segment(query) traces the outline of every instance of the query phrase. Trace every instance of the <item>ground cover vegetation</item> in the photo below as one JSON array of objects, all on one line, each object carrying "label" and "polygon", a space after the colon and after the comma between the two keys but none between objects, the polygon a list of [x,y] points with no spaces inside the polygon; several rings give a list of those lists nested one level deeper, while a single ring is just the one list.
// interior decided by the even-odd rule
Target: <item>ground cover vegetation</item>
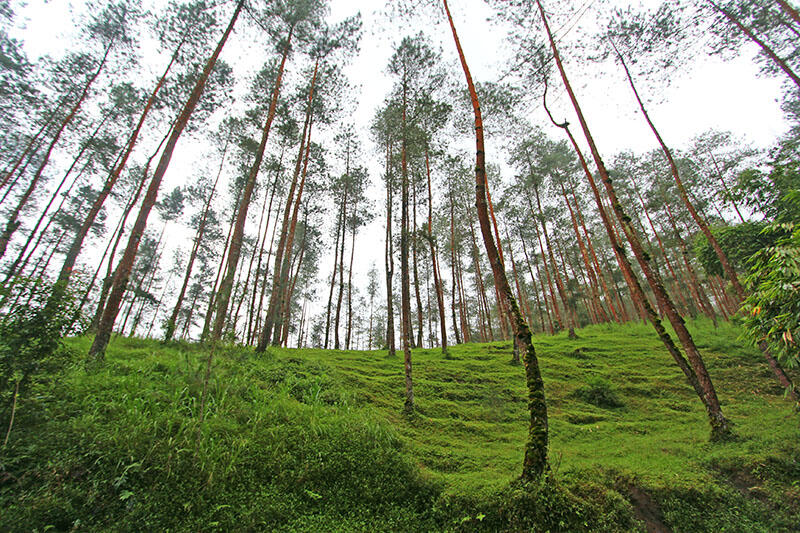
[{"label": "ground cover vegetation", "polygon": [[36,382],[16,423],[16,435],[4,452],[2,529],[11,531],[79,529],[89,531],[167,529],[174,530],[509,531],[634,531],[653,525],[675,531],[792,531],[800,515],[798,430],[793,414],[757,349],[742,346],[736,326],[716,328],[706,320],[692,324],[738,438],[721,444],[708,443],[703,409],[646,324],[592,326],[579,330],[579,339],[569,340],[566,333],[534,337],[542,363],[550,415],[551,469],[545,480],[524,484],[518,481],[526,429],[525,381],[519,367],[509,364],[512,349],[509,341],[452,346],[448,360],[436,349],[414,349],[417,405],[413,418],[397,408],[403,393],[403,367],[383,352],[271,348],[262,355],[232,345],[217,350],[203,424],[197,418],[208,349],[188,343],[119,338],[110,345],[107,365],[100,372],[85,370],[81,357],[92,340],[84,336],[65,341],[59,368]]},{"label": "ground cover vegetation", "polygon": [[[800,361],[800,63],[800,15],[791,2],[670,0],[645,7],[559,1],[474,1],[466,10],[447,0],[397,0],[367,18],[353,12],[333,20],[334,0],[174,0],[163,6],[136,0],[92,1],[74,12],[74,27],[52,56],[30,57],[22,2],[0,0],[0,428],[0,525],[4,530],[575,531],[792,531],[800,521],[797,366]],[[690,138],[664,114],[690,112],[659,101],[670,84],[697,71],[710,56],[719,63],[752,60],[775,88],[782,107],[785,130],[767,146],[754,146],[744,135],[712,129]],[[648,150],[604,152],[607,129],[594,118],[596,92],[611,79],[650,142]],[[357,119],[363,81],[351,69],[382,30],[395,36],[384,60],[385,93],[366,121]],[[471,55],[475,24],[503,30],[503,74],[488,77]]]}]

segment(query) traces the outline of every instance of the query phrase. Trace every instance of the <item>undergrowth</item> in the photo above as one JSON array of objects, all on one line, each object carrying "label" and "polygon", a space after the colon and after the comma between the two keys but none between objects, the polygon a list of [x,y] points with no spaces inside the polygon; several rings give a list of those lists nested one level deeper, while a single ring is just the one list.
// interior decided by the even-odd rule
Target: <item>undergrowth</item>
[{"label": "undergrowth", "polygon": [[585,327],[574,341],[564,334],[534,338],[545,381],[549,409],[551,470],[543,481],[525,485],[518,481],[527,421],[523,369],[509,364],[511,345],[507,342],[454,346],[446,359],[438,349],[414,350],[416,410],[412,417],[403,414],[403,362],[377,352],[272,349],[262,355],[232,345],[216,351],[203,424],[197,421],[207,351],[198,345],[119,338],[112,342],[105,367],[86,372],[82,363],[91,339],[69,339],[62,357],[67,367],[37,384],[21,399],[9,444],[0,454],[0,531],[644,531],[645,523],[658,523],[674,531],[793,531],[800,522],[800,432],[797,419],[757,352],[741,345],[735,326],[698,322],[691,325],[716,384],[724,412],[734,422],[735,440],[712,445],[702,405],[650,330],[641,324]]}]

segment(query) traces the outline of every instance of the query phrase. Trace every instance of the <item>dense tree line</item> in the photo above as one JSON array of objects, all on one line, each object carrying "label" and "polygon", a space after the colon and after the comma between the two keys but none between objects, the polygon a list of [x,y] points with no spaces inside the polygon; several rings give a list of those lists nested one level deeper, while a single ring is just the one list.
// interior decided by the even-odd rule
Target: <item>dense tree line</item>
[{"label": "dense tree line", "polygon": [[[414,411],[412,348],[440,347],[444,358],[451,344],[512,340],[512,364],[523,364],[529,393],[530,426],[522,477],[533,480],[547,470],[547,405],[532,333],[579,335],[581,326],[639,320],[649,322],[707,411],[713,439],[726,439],[732,432],[686,318],[743,320],[777,380],[794,402],[800,399],[783,366],[797,364],[797,320],[786,320],[798,303],[787,286],[797,288],[798,152],[798,13],[789,2],[669,0],[652,10],[593,8],[598,30],[569,46],[556,33],[587,12],[563,2],[488,2],[506,28],[515,54],[502,81],[474,79],[461,43],[460,22],[446,2],[404,1],[393,6],[398,21],[423,14],[438,19],[448,31],[435,37],[427,27],[396,42],[385,69],[394,84],[364,133],[351,120],[356,94],[343,70],[360,49],[361,16],[330,22],[327,0],[174,1],[159,12],[146,11],[138,0],[116,0],[89,5],[80,23],[80,43],[57,59],[27,60],[24,44],[7,35],[16,22],[12,2],[0,2],[0,126],[0,191],[3,327],[25,320],[46,325],[36,335],[92,334],[88,362],[101,365],[112,334],[203,341],[215,348],[222,340],[266,350],[270,345],[403,352],[406,412]],[[784,111],[793,128],[766,153],[730,133],[710,130],[683,146],[673,146],[650,108],[650,98],[704,53],[734,56],[752,48],[764,74],[784,80]],[[625,81],[630,106],[652,135],[651,151],[602,153],[571,73],[581,60]],[[192,178],[167,193],[164,182],[174,156],[199,139],[208,149],[192,167]],[[4,351],[2,385],[14,402],[36,365]],[[228,49],[230,40],[256,42],[263,65],[245,79],[237,78]],[[364,288],[362,250],[378,247],[360,236],[368,226],[382,226],[384,265],[371,265]],[[136,51],[143,42],[157,46],[163,63],[154,78]],[[449,66],[436,38],[455,51],[459,64]],[[368,157],[380,161],[381,175],[370,175]],[[463,149],[474,141],[475,156]]]}]

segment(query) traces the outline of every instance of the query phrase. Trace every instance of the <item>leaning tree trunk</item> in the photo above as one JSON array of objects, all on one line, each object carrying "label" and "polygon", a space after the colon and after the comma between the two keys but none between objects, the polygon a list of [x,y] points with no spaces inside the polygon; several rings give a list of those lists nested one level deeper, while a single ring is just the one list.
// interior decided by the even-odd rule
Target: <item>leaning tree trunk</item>
[{"label": "leaning tree trunk", "polygon": [[[51,195],[49,200],[20,250],[16,258],[8,268],[5,280],[6,284],[18,271],[18,268],[35,236],[62,188],[93,140],[94,140],[102,127],[110,116],[110,114],[106,114],[102,121],[99,123],[87,140],[82,143],[83,145],[64,174],[58,185]],[[90,155],[82,170],[78,174],[68,189],[71,190],[75,183],[82,175],[93,159],[93,155]],[[64,199],[70,193],[68,192],[64,194]]]},{"label": "leaning tree trunk", "polygon": [[456,267],[455,239],[454,216],[454,209],[452,195],[450,193],[449,198],[450,224],[450,255],[451,277],[451,312],[453,323],[453,328],[456,340],[456,344],[461,344],[461,340],[458,327],[458,322],[456,310],[460,305],[458,294]]},{"label": "leaning tree trunk", "polygon": [[83,243],[105,202],[122,173],[135,146],[144,123],[172,67],[178,58],[180,50],[186,39],[185,35],[172,55],[170,61],[150,95],[136,125],[129,138],[122,156],[106,179],[102,189],[92,204],[74,238],[66,255],[60,271],[57,284],[54,290],[53,296],[56,300],[60,299],[67,287],[75,264],[82,248]]},{"label": "leaning tree trunk", "polygon": [[103,57],[98,67],[87,81],[78,99],[60,125],[49,145],[42,160],[37,169],[28,187],[24,192],[9,217],[4,230],[0,235],[0,259],[4,256],[13,233],[19,228],[20,224],[17,218],[41,179],[44,170],[48,163],[53,150],[64,131],[73,119],[81,107],[87,96],[91,87],[102,71],[112,48],[113,42],[107,46]]},{"label": "leaning tree trunk", "polygon": [[548,427],[544,387],[538,364],[538,360],[532,343],[530,330],[522,317],[510,287],[495,244],[487,207],[485,189],[486,175],[482,117],[477,93],[461,47],[447,2],[443,1],[455,43],[467,83],[475,117],[476,149],[476,206],[484,243],[498,290],[505,298],[512,317],[512,323],[519,348],[524,355],[530,417],[528,440],[526,446],[522,474],[523,479],[532,480],[542,475],[547,467]]},{"label": "leaning tree trunk", "polygon": [[[708,413],[712,431],[712,439],[724,438],[730,434],[729,424],[722,412],[713,384],[698,350],[682,318],[676,311],[674,304],[664,289],[657,273],[652,269],[647,255],[642,248],[637,236],[634,232],[629,219],[618,200],[610,178],[603,163],[566,74],[545,14],[541,1],[537,0],[537,4],[544,25],[557,67],[571,102],[576,113],[616,216],[651,287],[662,310],[668,318],[683,346],[697,381],[702,391],[702,397]],[[660,323],[646,300],[641,303],[649,308],[648,315],[654,326]],[[593,187],[599,211],[605,212],[598,191]],[[615,239],[608,217],[603,218],[610,238]],[[570,133],[571,140],[578,154],[583,157]],[[586,166],[585,171],[592,184],[594,180]],[[620,246],[615,247],[620,257],[624,252]],[[664,341],[669,335],[658,333]],[[644,293],[639,288],[640,296]],[[562,127],[567,128],[565,123]]]},{"label": "leaning tree trunk", "polygon": [[[41,145],[41,141],[40,137],[44,135],[57,116],[63,105],[67,104],[68,98],[71,93],[66,93],[61,99],[56,107],[52,111],[39,129],[28,142],[25,148],[9,170],[5,174],[0,182],[0,190],[8,185],[13,176],[18,175],[17,172],[22,164],[27,158],[29,162]],[[13,187],[9,185],[9,190]]]},{"label": "leaning tree trunk", "polygon": [[142,235],[145,229],[150,212],[156,201],[161,182],[167,170],[177,142],[186,126],[203,92],[207,80],[227,40],[244,5],[244,0],[239,1],[223,35],[205,66],[174,127],[155,171],[132,231],[125,251],[115,272],[113,284],[95,339],[89,351],[89,360],[103,360],[106,347],[109,341],[114,322],[119,311],[119,306],[125,291]]},{"label": "leaning tree trunk", "polygon": [[787,2],[783,0],[776,0],[780,7],[800,26],[800,13],[792,6]]},{"label": "leaning tree trunk", "polygon": [[[712,0],[707,1],[718,11],[724,15],[726,19],[730,22],[751,40],[758,45],[765,54],[800,88],[800,78],[791,68],[786,61],[781,58],[762,40],[751,30],[744,25],[738,18],[729,11]],[[798,14],[795,11],[794,15]]]},{"label": "leaning tree trunk", "polygon": [[113,242],[106,266],[106,274],[103,281],[95,312],[89,326],[88,330],[92,332],[96,332],[102,315],[113,278],[114,258],[125,231],[125,226],[128,218],[133,208],[137,203],[147,181],[149,174],[149,168],[152,161],[161,149],[161,146],[167,137],[165,136],[161,143],[148,160],[146,164],[136,190],[132,198],[130,198],[123,211],[114,234],[109,242]]},{"label": "leaning tree trunk", "polygon": [[236,219],[228,253],[227,268],[217,293],[215,308],[215,316],[211,339],[216,340],[220,338],[225,324],[235,274],[241,252],[243,237],[248,211],[273,121],[276,113],[277,104],[286,60],[289,54],[294,27],[292,25],[289,30],[286,45],[284,49],[273,89],[267,117],[262,132],[260,143],[246,181],[237,211]]},{"label": "leaning tree trunk", "polygon": [[[701,217],[688,197],[688,192],[681,178],[670,149],[666,145],[651,119],[640,97],[624,58],[611,42],[626,73],[627,78],[644,117],[668,160],[671,172],[681,197],[690,214],[714,250],[730,282],[739,301],[746,299],[746,293],[738,278],[738,276],[718,241],[711,231],[705,220]],[[759,346],[776,378],[796,403],[800,403],[800,396],[795,389],[795,387],[771,352],[766,344],[762,342]],[[736,19],[730,17],[727,11],[714,5],[734,21],[738,23]],[[795,77],[793,78],[800,88],[800,80]],[[742,26],[743,31],[747,30]]]}]

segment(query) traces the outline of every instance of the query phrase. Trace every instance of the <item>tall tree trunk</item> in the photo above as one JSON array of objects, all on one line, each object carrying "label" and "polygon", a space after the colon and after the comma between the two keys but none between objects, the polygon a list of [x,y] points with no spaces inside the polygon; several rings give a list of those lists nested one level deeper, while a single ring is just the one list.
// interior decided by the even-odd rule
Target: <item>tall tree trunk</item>
[{"label": "tall tree trunk", "polygon": [[44,170],[48,163],[53,150],[65,130],[80,109],[86,98],[91,87],[102,71],[113,46],[113,41],[106,48],[102,59],[98,67],[86,82],[78,99],[73,105],[68,114],[60,125],[49,145],[42,160],[34,174],[28,187],[22,195],[9,217],[3,232],[0,236],[0,259],[4,256],[11,237],[20,225],[17,219],[20,213],[38,184]]},{"label": "tall tree trunk", "polygon": [[524,355],[528,393],[528,405],[530,413],[530,421],[522,472],[522,479],[532,480],[541,476],[547,468],[548,426],[544,387],[530,333],[528,326],[522,318],[508,282],[491,230],[487,207],[485,190],[486,176],[482,118],[478,96],[457,35],[447,1],[443,0],[448,19],[469,90],[475,118],[476,146],[476,206],[484,243],[498,290],[506,300],[512,319],[517,344]]},{"label": "tall tree trunk", "polygon": [[[746,293],[738,278],[738,276],[715,236],[714,236],[705,220],[701,217],[688,197],[688,192],[682,181],[672,154],[660,135],[645,108],[634,83],[632,76],[623,57],[615,47],[619,59],[625,71],[631,88],[635,96],[643,115],[667,158],[671,172],[681,197],[690,214],[714,250],[728,279],[732,285],[735,293],[739,301],[746,299]],[[788,392],[796,403],[800,403],[800,395],[795,390],[794,386],[770,351],[765,343],[760,343],[760,347],[777,380]],[[738,20],[731,16],[728,11],[709,0],[712,5],[723,13],[754,40],[759,42]],[[795,82],[800,88],[800,78],[793,76]],[[777,60],[777,56],[769,56]],[[762,46],[767,52],[770,50]]]},{"label": "tall tree trunk", "polygon": [[683,261],[688,276],[689,286],[695,296],[698,306],[713,322],[715,327],[717,327],[717,321],[715,313],[702,288],[689,259],[689,251],[687,245],[678,228],[668,203],[665,202],[666,211],[676,239],[681,247]]},{"label": "tall tree trunk", "polygon": [[608,317],[602,303],[599,293],[598,282],[582,237],[579,230],[576,216],[568,199],[563,183],[560,183],[562,196],[568,208],[573,229],[578,244],[588,280],[594,306],[599,321],[604,322],[608,322]]},{"label": "tall tree trunk", "polygon": [[783,0],[775,0],[779,5],[799,26],[800,24],[800,13],[792,6],[787,2]]},{"label": "tall tree trunk", "polygon": [[[96,127],[89,137],[82,143],[82,146],[78,153],[73,159],[70,165],[54,191],[33,228],[29,233],[28,237],[23,245],[14,261],[8,269],[6,277],[6,282],[17,273],[17,268],[36,234],[47,213],[67,180],[88,148],[90,144],[95,138],[110,116],[110,114],[106,114]],[[91,162],[93,156],[90,156],[84,168]]]},{"label": "tall tree trunk", "polygon": [[89,351],[89,360],[103,360],[106,347],[109,341],[112,328],[119,310],[119,305],[124,294],[141,238],[146,226],[148,217],[156,201],[161,182],[166,172],[178,140],[186,126],[203,92],[207,80],[224,45],[227,40],[244,5],[244,0],[239,0],[225,32],[205,66],[174,127],[165,147],[146,194],[138,216],[133,228],[125,251],[115,272],[113,284],[95,339]]},{"label": "tall tree trunk", "polygon": [[[423,348],[423,316],[424,318],[423,307],[420,292],[417,249],[418,247],[417,228],[416,224],[417,220],[417,187],[416,180],[412,177],[411,181],[412,193],[412,217],[409,223],[411,240],[412,254],[412,263],[415,293],[417,306],[417,321],[418,327],[417,334],[416,347]],[[412,345],[412,348],[416,346]]]},{"label": "tall tree trunk", "polygon": [[446,316],[441,278],[438,265],[436,250],[432,229],[432,192],[430,171],[429,156],[427,149],[425,155],[428,195],[428,237],[430,245],[431,260],[438,307],[441,338],[442,355],[447,355],[447,339]]},{"label": "tall tree trunk", "polygon": [[[277,191],[284,154],[284,150],[282,148],[270,195],[269,202],[267,209],[267,218],[260,244],[252,297],[248,314],[248,320],[246,340],[247,345],[252,345],[257,327],[253,325],[254,319],[257,325],[261,309],[265,287],[266,276],[262,269],[263,257],[265,249],[266,240],[272,215],[272,207],[275,195]],[[273,225],[272,238],[270,244],[271,249],[274,239],[277,221]],[[256,302],[257,292],[259,296],[259,306],[256,306]],[[267,264],[269,260],[269,255],[268,253]],[[276,210],[276,219],[277,215],[278,210]],[[268,263],[266,267],[268,270]]]},{"label": "tall tree trunk", "polygon": [[[310,142],[310,135],[313,107],[313,101],[319,63],[317,60],[310,84],[304,125],[298,155],[291,185],[285,206],[283,219],[275,257],[272,288],[268,310],[256,350],[258,352],[263,352],[271,339],[276,318],[276,314],[279,312],[281,279],[284,254],[290,252],[286,245],[289,234],[290,215],[304,157],[306,142]],[[300,194],[298,194],[298,203],[300,200]]]},{"label": "tall tree trunk", "polygon": [[[305,153],[301,177],[295,201],[286,239],[283,264],[279,281],[279,285],[273,290],[278,290],[278,298],[273,337],[276,345],[280,344],[279,332],[284,322],[289,322],[288,314],[281,313],[283,309],[289,310],[288,303],[291,291],[290,286],[292,255],[294,248],[295,233],[307,175],[310,154],[314,115],[312,110],[309,115],[309,123],[308,132],[305,144]],[[315,66],[312,82],[312,91],[317,78],[318,62]],[[313,91],[308,104],[310,109],[313,103]],[[306,235],[304,230],[303,239]]]},{"label": "tall tree trunk", "polygon": [[472,241],[473,258],[475,273],[475,277],[479,311],[482,333],[482,342],[494,341],[494,333],[491,322],[491,314],[486,296],[483,276],[480,264],[476,235],[470,220],[470,230]]},{"label": "tall tree trunk", "polygon": [[172,339],[176,325],[176,322],[181,309],[183,300],[190,280],[194,264],[203,239],[208,215],[222,171],[228,146],[227,140],[223,151],[218,172],[211,190],[206,200],[193,243],[182,284],[176,302],[169,320],[167,321],[164,340],[168,341]]},{"label": "tall tree trunk", "polygon": [[553,276],[558,293],[562,303],[565,315],[567,319],[570,336],[574,335],[574,330],[576,326],[574,319],[574,314],[572,306],[568,300],[563,281],[559,272],[557,263],[554,256],[552,247],[542,209],[539,196],[538,187],[534,187],[535,196],[537,200],[537,205],[542,231],[547,249],[548,255],[552,269]]},{"label": "tall tree trunk", "polygon": [[409,181],[407,159],[407,76],[404,65],[402,84],[402,133],[401,156],[401,237],[400,241],[401,251],[401,304],[402,326],[402,342],[404,355],[405,397],[404,409],[408,414],[414,410],[414,403],[411,350],[411,315],[410,292],[409,250]]},{"label": "tall tree trunk", "polygon": [[352,275],[354,259],[354,255],[356,235],[358,206],[354,204],[353,221],[351,239],[351,251],[348,271],[347,294],[347,315],[348,313],[345,341],[346,350],[350,350],[352,329]]},{"label": "tall tree trunk", "polygon": [[179,52],[188,37],[185,34],[174,52],[169,63],[150,95],[136,125],[130,135],[122,156],[116,163],[106,179],[102,188],[92,204],[74,238],[66,255],[59,274],[58,283],[54,292],[54,298],[59,299],[67,287],[75,264],[82,248],[83,243],[97,216],[120,176],[135,146],[144,123],[156,100],[157,96],[164,84],[168,74],[179,56]]},{"label": "tall tree trunk", "polygon": [[283,316],[282,327],[281,344],[286,348],[290,328],[291,308],[291,301],[298,281],[300,277],[300,273],[306,249],[307,227],[307,216],[304,214],[303,231],[303,236],[300,245],[300,254],[296,257],[297,265],[293,275],[291,269],[283,305],[282,318]]},{"label": "tall tree trunk", "polygon": [[[113,278],[114,258],[118,247],[125,232],[125,225],[133,207],[137,204],[149,176],[149,169],[153,159],[158,155],[159,151],[171,132],[171,127],[148,160],[146,164],[134,195],[126,205],[120,220],[116,234],[112,239],[114,243],[108,258],[106,269],[106,274],[102,283],[101,292],[93,318],[90,324],[89,331],[96,332],[99,325]],[[59,290],[65,290],[61,286]]]},{"label": "tall tree trunk", "polygon": [[[537,288],[536,277],[533,272],[530,259],[524,238],[520,240],[522,241],[523,251],[533,286],[533,290],[540,319],[541,329],[544,333],[546,329],[545,324],[543,307],[539,297],[540,290]],[[547,314],[549,330],[550,335],[554,335],[554,327],[548,310]],[[544,297],[546,303],[546,296],[544,288],[540,283],[541,288],[541,292]],[[540,282],[542,278],[542,277],[537,263],[537,270]]]},{"label": "tall tree trunk", "polygon": [[[556,299],[555,293],[556,294],[548,265],[547,257],[538,227],[536,223],[538,217],[533,210],[529,197],[526,197],[528,201],[534,221],[533,225],[535,230],[540,249],[540,252],[545,273],[545,277],[547,282],[553,313],[556,319],[556,324],[559,331],[564,329],[564,322],[562,319]],[[564,312],[567,312],[566,307]]]},{"label": "tall tree trunk", "polygon": [[344,212],[345,196],[343,193],[338,213],[339,213],[336,228],[336,236],[335,243],[333,248],[334,252],[333,271],[332,271],[329,295],[326,311],[326,324],[324,348],[328,349],[330,337],[331,316],[332,308],[333,296],[336,285],[337,275],[339,271],[338,267],[339,257],[339,245],[342,232],[342,227],[344,224]]},{"label": "tall tree trunk", "polygon": [[[536,0],[558,70],[591,150],[592,155],[618,220],[655,295],[660,307],[667,316],[683,345],[695,376],[701,388],[712,430],[712,439],[724,438],[731,433],[727,420],[723,415],[713,384],[698,350],[689,332],[666,292],[657,274],[650,266],[649,258],[643,250],[637,236],[633,231],[630,221],[618,200],[610,178],[603,163],[568,79],[556,47],[541,1]],[[598,191],[593,186],[599,211],[604,212]],[[606,216],[604,220],[610,238],[616,239]],[[656,325],[654,312],[648,312],[652,322]],[[593,184],[594,180],[587,168],[583,168]],[[583,158],[573,139],[571,138],[577,153]],[[622,247],[617,245],[615,249],[622,255]],[[662,341],[667,336],[665,332]]]},{"label": "tall tree trunk", "polygon": [[249,171],[248,176],[237,211],[236,219],[228,253],[227,268],[217,293],[215,308],[216,313],[211,337],[212,341],[219,339],[225,326],[225,321],[228,309],[235,272],[238,265],[249,207],[251,200],[276,111],[286,59],[290,50],[294,26],[289,28],[286,44],[281,59],[272,94],[267,117],[262,132],[260,143]]},{"label": "tall tree trunk", "polygon": [[271,234],[269,248],[267,248],[267,256],[264,262],[263,272],[260,268],[258,271],[262,277],[261,286],[259,293],[259,302],[255,312],[255,319],[251,336],[247,344],[251,345],[255,343],[257,335],[260,330],[264,299],[267,287],[267,281],[269,277],[269,262],[272,256],[277,230],[278,216],[282,206],[277,204],[275,211],[275,220],[273,224],[273,228]]},{"label": "tall tree trunk", "polygon": [[[656,239],[667,267],[676,283],[678,283],[678,277],[669,258],[663,242],[649,214],[646,204],[635,183],[636,182],[632,182],[635,192],[638,197],[644,213],[650,227]],[[675,291],[679,299],[687,309],[689,308],[688,304],[682,294],[680,289]],[[712,317],[713,315],[713,310],[711,310],[711,314],[708,316]],[[713,317],[714,322],[716,326],[716,318]],[[699,302],[699,294],[697,297]]]},{"label": "tall tree trunk", "polygon": [[346,241],[347,215],[347,201],[348,195],[345,191],[345,199],[343,217],[342,231],[340,240],[339,261],[339,281],[333,331],[334,331],[334,347],[337,351],[341,346],[339,334],[339,329],[341,317],[341,312],[344,290],[344,260]]},{"label": "tall tree trunk", "polygon": [[201,335],[201,340],[207,340],[211,330],[214,308],[216,301],[217,292],[223,271],[226,265],[227,253],[232,235],[237,212],[236,209],[243,190],[239,187],[236,192],[236,196],[232,206],[232,211],[228,226],[228,230],[223,248],[223,253],[217,271],[214,283],[210,292],[206,313],[204,319],[204,324]]},{"label": "tall tree trunk", "polygon": [[452,194],[449,194],[450,221],[450,254],[451,276],[451,311],[456,344],[461,344],[461,340],[458,327],[458,323],[456,310],[461,304],[458,297],[456,266],[455,239],[454,218]]},{"label": "tall tree trunk", "polygon": [[387,140],[386,155],[387,190],[386,207],[385,257],[385,280],[387,295],[387,325],[386,336],[388,356],[392,357],[396,356],[393,290],[394,258],[392,223],[393,191],[393,178],[391,170],[391,142]]}]

